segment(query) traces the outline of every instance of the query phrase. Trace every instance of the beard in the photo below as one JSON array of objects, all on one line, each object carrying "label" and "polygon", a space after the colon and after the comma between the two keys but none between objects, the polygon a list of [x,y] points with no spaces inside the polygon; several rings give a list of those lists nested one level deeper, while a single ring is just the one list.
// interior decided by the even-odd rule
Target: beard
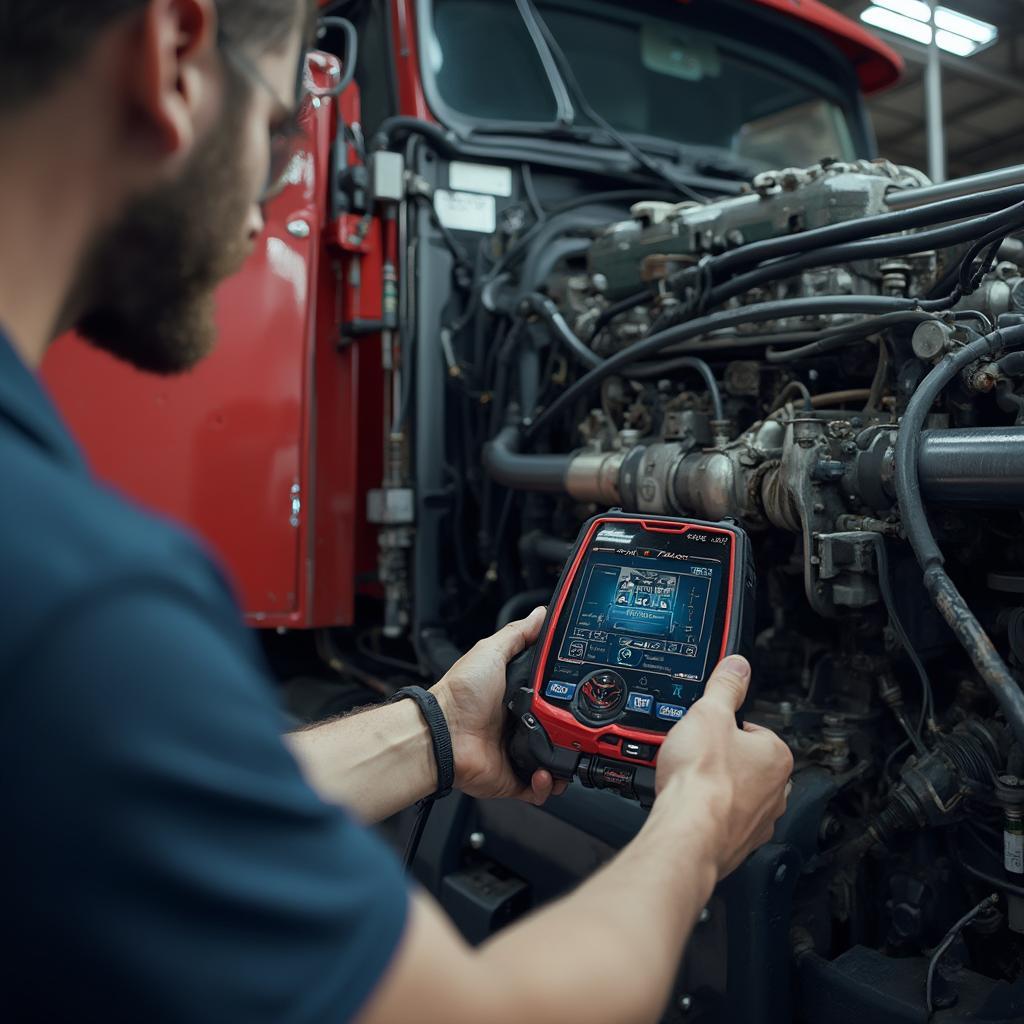
[{"label": "beard", "polygon": [[216,343],[215,294],[218,285],[241,268],[250,251],[245,229],[251,200],[244,196],[241,147],[244,102],[229,102],[223,122],[201,143],[178,180],[136,201],[91,245],[78,286],[73,290],[74,326],[86,341],[143,371],[164,375],[180,374],[193,368],[212,351]]}]

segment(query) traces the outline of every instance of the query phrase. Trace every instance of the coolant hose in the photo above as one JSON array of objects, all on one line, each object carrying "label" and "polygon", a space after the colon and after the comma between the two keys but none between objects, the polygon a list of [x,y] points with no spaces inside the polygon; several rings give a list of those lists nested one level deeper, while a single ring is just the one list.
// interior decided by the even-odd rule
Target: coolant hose
[{"label": "coolant hose", "polygon": [[538,454],[524,455],[519,452],[520,432],[515,426],[507,426],[491,441],[483,447],[483,464],[490,478],[505,487],[533,491],[563,493],[566,489],[566,476],[574,454]]},{"label": "coolant hose", "polygon": [[904,529],[924,574],[925,588],[998,702],[1018,742],[1024,744],[1024,694],[957,588],[943,568],[944,558],[930,527],[923,505],[918,467],[918,457],[923,424],[935,400],[947,384],[972,363],[999,350],[1024,344],[1024,325],[995,331],[944,357],[918,386],[910,400],[900,426],[896,446],[895,486]]}]

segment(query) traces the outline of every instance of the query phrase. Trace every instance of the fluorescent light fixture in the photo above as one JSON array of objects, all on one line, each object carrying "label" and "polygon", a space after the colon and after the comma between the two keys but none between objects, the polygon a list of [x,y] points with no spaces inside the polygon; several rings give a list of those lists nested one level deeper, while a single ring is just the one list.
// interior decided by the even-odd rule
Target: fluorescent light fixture
[{"label": "fluorescent light fixture", "polygon": [[[932,40],[931,13],[930,5],[922,0],[875,0],[861,15],[861,20],[872,26],[929,46]],[[939,48],[962,57],[968,57],[995,43],[998,38],[998,30],[996,26],[963,14],[946,7],[938,7],[936,11],[936,41]]]}]

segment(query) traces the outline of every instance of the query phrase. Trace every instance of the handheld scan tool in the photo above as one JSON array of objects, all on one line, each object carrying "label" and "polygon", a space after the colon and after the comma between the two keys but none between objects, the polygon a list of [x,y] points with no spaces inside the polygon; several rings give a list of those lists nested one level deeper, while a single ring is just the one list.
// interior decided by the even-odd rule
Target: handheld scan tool
[{"label": "handheld scan tool", "polygon": [[737,525],[612,512],[586,522],[560,579],[533,656],[528,685],[517,690],[508,705],[513,717],[509,754],[524,781],[541,767],[561,779],[578,778],[586,786],[611,789],[649,806],[654,797],[654,765],[663,737],[702,695],[714,667],[728,654],[747,652],[752,644],[755,580],[748,537]]}]

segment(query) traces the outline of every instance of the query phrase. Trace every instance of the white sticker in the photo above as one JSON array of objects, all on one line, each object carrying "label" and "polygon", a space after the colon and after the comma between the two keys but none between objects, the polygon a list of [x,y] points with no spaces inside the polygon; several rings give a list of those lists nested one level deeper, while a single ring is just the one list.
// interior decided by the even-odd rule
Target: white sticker
[{"label": "white sticker", "polygon": [[452,190],[480,193],[511,198],[513,187],[512,169],[508,167],[479,164],[455,161],[451,163],[449,170],[449,183]]},{"label": "white sticker", "polygon": [[1004,864],[1007,871],[1016,874],[1024,874],[1024,835],[1019,835],[1004,831]]},{"label": "white sticker", "polygon": [[449,229],[491,234],[496,231],[496,199],[492,196],[461,192],[454,192],[438,189],[435,193],[435,207],[442,224]]}]

